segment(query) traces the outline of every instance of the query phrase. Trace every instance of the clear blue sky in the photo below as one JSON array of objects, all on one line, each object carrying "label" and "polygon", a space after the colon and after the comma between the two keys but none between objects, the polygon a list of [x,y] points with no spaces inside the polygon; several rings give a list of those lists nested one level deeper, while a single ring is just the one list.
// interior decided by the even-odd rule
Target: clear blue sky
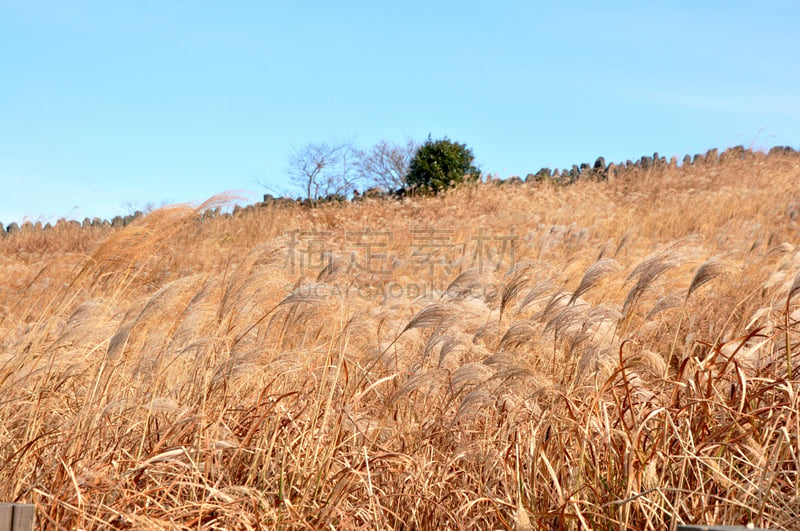
[{"label": "clear blue sky", "polygon": [[286,177],[287,158],[293,147],[333,138],[349,139],[366,148],[381,138],[396,141],[445,136],[470,145],[483,172],[523,176],[544,166],[564,168],[602,156],[612,162],[654,153],[677,156],[740,144],[764,149],[774,145],[800,146],[800,4],[793,2],[650,2],[416,1],[393,2],[303,1],[230,2],[126,0],[110,1],[0,0],[0,222],[117,215],[150,203],[201,201],[225,190],[298,194]]}]

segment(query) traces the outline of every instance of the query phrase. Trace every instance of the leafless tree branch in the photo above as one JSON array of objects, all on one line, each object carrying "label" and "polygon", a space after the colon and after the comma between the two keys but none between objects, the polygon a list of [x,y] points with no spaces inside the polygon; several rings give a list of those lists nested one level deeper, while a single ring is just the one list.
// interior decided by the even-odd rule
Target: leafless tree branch
[{"label": "leafless tree branch", "polygon": [[418,146],[414,141],[409,139],[404,145],[394,144],[383,139],[367,150],[356,150],[356,165],[357,173],[366,186],[374,186],[387,191],[395,190],[404,186],[405,177],[408,172],[410,163]]},{"label": "leafless tree branch", "polygon": [[356,182],[360,178],[354,167],[354,149],[351,141],[342,142],[330,141],[331,142],[311,143],[293,151],[289,157],[289,174],[293,182],[304,189],[307,197],[312,206],[317,205],[321,199],[340,196],[345,197],[355,189]]}]

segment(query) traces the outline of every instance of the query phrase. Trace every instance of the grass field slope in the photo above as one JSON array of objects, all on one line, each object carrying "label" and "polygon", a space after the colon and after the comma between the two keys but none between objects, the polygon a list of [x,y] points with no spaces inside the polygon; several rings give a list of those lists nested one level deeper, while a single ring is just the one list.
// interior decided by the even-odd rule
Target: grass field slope
[{"label": "grass field slope", "polygon": [[684,166],[632,167],[602,182],[468,185],[431,198],[376,199],[306,208],[296,205],[256,208],[235,217],[199,217],[225,197],[199,207],[162,208],[120,229],[60,224],[48,231],[10,233],[0,241],[0,501],[36,503],[38,524],[47,529],[667,529],[681,523],[743,525],[791,530],[800,526],[800,153],[746,154]]}]

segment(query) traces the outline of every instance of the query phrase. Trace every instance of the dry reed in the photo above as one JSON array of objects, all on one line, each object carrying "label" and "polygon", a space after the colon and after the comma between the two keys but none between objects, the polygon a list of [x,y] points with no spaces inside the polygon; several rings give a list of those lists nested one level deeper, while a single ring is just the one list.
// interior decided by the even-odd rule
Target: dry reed
[{"label": "dry reed", "polygon": [[[473,529],[674,529],[678,523],[745,525],[795,530],[800,524],[800,336],[798,227],[792,204],[800,195],[800,159],[795,155],[755,156],[681,168],[632,169],[607,182],[580,182],[565,188],[543,183],[522,187],[472,186],[425,198],[322,206],[311,211],[295,206],[254,209],[232,219],[205,219],[187,206],[161,210],[122,230],[80,230],[68,224],[43,234],[16,234],[0,241],[0,500],[34,503],[43,529]],[[451,262],[419,264],[418,228],[446,230]],[[514,228],[515,253],[502,255]],[[477,235],[491,235],[481,250],[475,249]],[[313,254],[321,238],[325,253]]]}]

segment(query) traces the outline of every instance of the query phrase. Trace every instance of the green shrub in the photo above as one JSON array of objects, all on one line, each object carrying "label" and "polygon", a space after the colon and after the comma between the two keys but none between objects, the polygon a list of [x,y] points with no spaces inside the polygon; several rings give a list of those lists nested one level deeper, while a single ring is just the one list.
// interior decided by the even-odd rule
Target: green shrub
[{"label": "green shrub", "polygon": [[471,150],[464,144],[453,142],[446,138],[434,141],[429,137],[425,143],[418,148],[410,164],[409,171],[405,179],[406,184],[412,191],[421,192],[436,193],[464,182],[476,182],[480,177],[480,170],[473,165],[474,156]]}]

